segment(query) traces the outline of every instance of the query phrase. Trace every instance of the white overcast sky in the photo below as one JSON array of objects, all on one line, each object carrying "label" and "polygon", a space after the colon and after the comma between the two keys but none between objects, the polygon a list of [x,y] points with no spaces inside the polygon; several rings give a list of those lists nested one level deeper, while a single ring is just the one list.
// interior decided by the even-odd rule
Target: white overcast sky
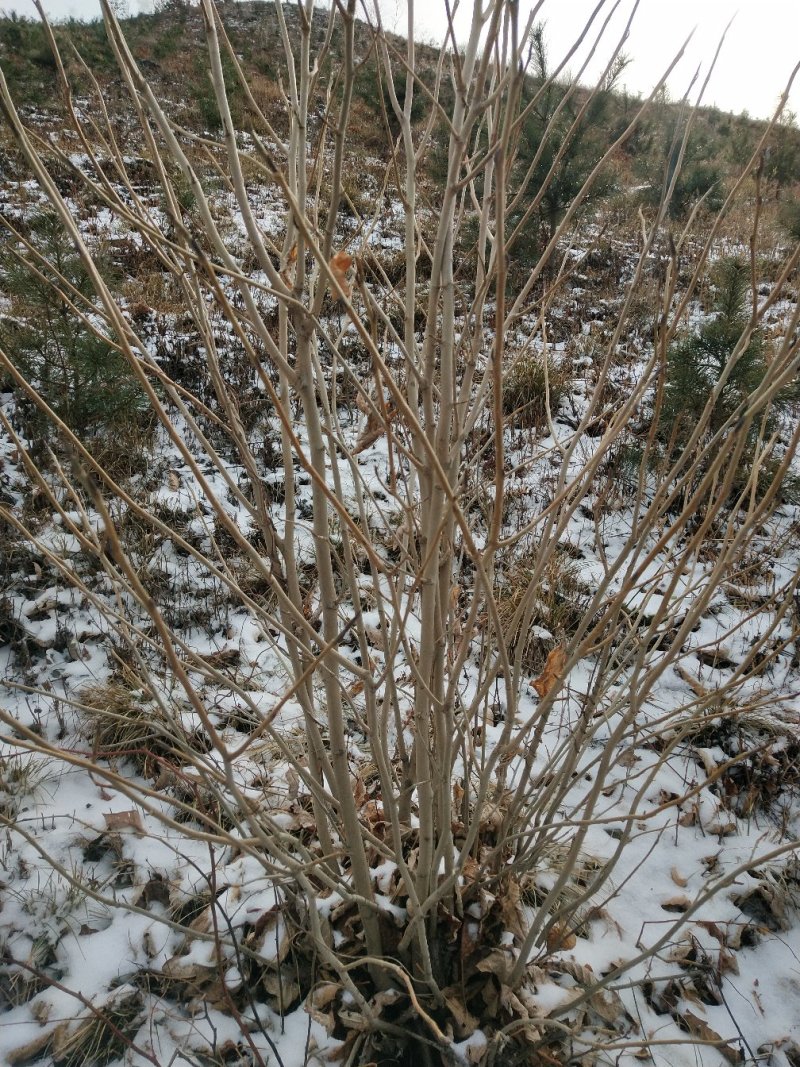
[{"label": "white overcast sky", "polygon": [[[800,0],[642,0],[624,51],[633,59],[622,81],[635,93],[648,93],[692,29],[695,36],[676,74],[668,82],[672,97],[682,96],[698,66],[705,70],[726,25],[733,19],[723,51],[703,101],[737,113],[746,110],[755,117],[767,117],[773,111],[795,65],[800,59]],[[544,22],[552,61],[558,61],[567,51],[574,35],[597,0],[546,0],[539,18]],[[431,41],[442,39],[445,25],[445,0],[416,0],[418,36]],[[43,0],[49,16],[91,19],[99,14],[99,0]],[[386,27],[406,33],[406,0],[379,0]],[[0,0],[1,8],[35,16],[31,0]],[[791,92],[788,107],[796,113],[800,112],[800,73]],[[131,13],[149,10],[153,0],[127,0]],[[619,14],[626,18],[632,0],[622,0]],[[462,16],[471,9],[472,0],[461,0]],[[521,11],[530,10],[530,0],[520,0]],[[578,67],[574,60],[570,65],[573,72]]]}]

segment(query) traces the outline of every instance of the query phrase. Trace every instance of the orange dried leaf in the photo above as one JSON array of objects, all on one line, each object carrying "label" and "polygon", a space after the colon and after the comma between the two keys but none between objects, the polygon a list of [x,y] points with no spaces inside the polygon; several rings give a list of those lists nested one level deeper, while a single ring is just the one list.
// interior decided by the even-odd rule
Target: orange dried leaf
[{"label": "orange dried leaf", "polygon": [[709,690],[703,686],[701,682],[692,675],[680,665],[676,665],[675,669],[680,678],[691,688],[695,695],[701,698],[708,696]]},{"label": "orange dried leaf", "polygon": [[341,290],[345,298],[350,299],[352,292],[352,285],[348,275],[353,265],[354,261],[353,257],[344,252],[338,252],[330,259],[329,266],[334,279]]},{"label": "orange dried leaf", "polygon": [[556,646],[548,655],[543,671],[531,684],[540,698],[544,698],[561,679],[563,671],[567,661],[567,655],[565,649],[561,646]]},{"label": "orange dried leaf", "polygon": [[681,874],[677,867],[672,866],[670,874],[671,878],[674,883],[681,888],[685,888],[688,883],[688,878],[687,878]]},{"label": "orange dried leaf", "polygon": [[285,266],[283,272],[283,277],[289,284],[293,284],[295,277],[298,253],[297,246],[295,243],[287,254]]},{"label": "orange dried leaf", "polygon": [[549,931],[547,935],[547,948],[550,953],[563,950],[568,950],[575,947],[577,939],[575,933],[569,930],[567,923],[559,922],[554,925]]}]

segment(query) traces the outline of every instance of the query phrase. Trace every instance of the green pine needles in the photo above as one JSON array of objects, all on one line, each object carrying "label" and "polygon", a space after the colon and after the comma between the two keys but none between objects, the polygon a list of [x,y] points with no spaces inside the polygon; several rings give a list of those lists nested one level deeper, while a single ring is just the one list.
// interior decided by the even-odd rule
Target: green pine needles
[{"label": "green pine needles", "polygon": [[[722,260],[715,269],[713,279],[715,294],[712,317],[695,332],[687,335],[670,349],[668,357],[667,378],[662,415],[663,426],[668,430],[676,430],[681,440],[685,440],[702,416],[713,390],[717,391],[709,421],[709,431],[716,433],[744,399],[758,387],[767,372],[764,336],[759,330],[751,330],[748,304],[750,273],[748,265],[739,259]],[[732,361],[734,354],[743,338],[747,343]]]},{"label": "green pine needles", "polygon": [[[8,314],[0,316],[0,344],[18,370],[33,384],[59,418],[78,435],[92,437],[96,445],[104,445],[117,431],[129,428],[143,408],[144,397],[139,385],[123,357],[104,339],[102,325],[95,307],[90,279],[53,213],[41,210],[26,220],[25,237],[28,247],[9,239],[0,255],[0,285],[7,298]],[[21,396],[19,402],[23,433],[36,445],[52,444],[57,432],[43,411]],[[71,305],[56,293],[57,284],[71,293]]]},{"label": "green pine needles", "polygon": [[[719,431],[733,433],[737,426],[736,415],[744,412],[747,401],[761,385],[769,373],[767,338],[762,329],[754,327],[751,312],[751,275],[749,263],[732,257],[719,261],[712,273],[714,296],[711,317],[692,333],[688,333],[670,348],[667,359],[666,378],[659,424],[660,436],[668,456],[674,459],[686,446],[699,424],[703,426],[696,447],[702,450]],[[798,397],[795,385],[778,394],[763,418],[749,425],[743,470],[755,462],[757,452],[766,477],[777,462],[780,452],[779,415]],[[767,460],[758,444],[772,435],[776,443]]]}]

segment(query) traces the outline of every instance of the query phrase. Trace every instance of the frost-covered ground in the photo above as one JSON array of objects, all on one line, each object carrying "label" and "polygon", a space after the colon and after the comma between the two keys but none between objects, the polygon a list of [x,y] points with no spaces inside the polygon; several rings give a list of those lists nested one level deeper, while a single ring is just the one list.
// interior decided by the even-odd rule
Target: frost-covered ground
[{"label": "frost-covered ground", "polygon": [[[108,618],[118,591],[88,556],[67,522],[102,527],[100,515],[56,489],[61,516],[31,484],[19,449],[6,433],[0,437],[0,494],[11,513],[28,516],[37,538],[31,545],[6,526],[0,630],[3,724],[0,745],[0,893],[1,997],[0,1062],[10,1064],[156,1063],[322,1063],[337,1043],[324,1028],[325,1006],[318,996],[313,1018],[298,1001],[314,980],[290,967],[292,932],[281,912],[286,897],[251,854],[205,840],[203,818],[225,821],[225,810],[211,809],[223,769],[212,751],[202,752],[203,723],[168,673],[158,694],[122,690],[125,662]],[[525,1009],[535,1019],[570,1001],[589,978],[642,955],[618,986],[596,994],[571,1016],[574,1062],[634,1064],[800,1063],[800,866],[786,844],[800,839],[797,609],[782,611],[775,590],[791,590],[800,566],[800,508],[785,503],[767,519],[740,566],[715,592],[676,662],[663,671],[606,771],[610,740],[627,709],[614,706],[614,688],[559,811],[564,851],[592,796],[593,820],[582,850],[592,871],[616,857],[612,876],[586,908],[577,936],[551,942],[536,967]],[[240,750],[232,771],[242,797],[268,808],[285,831],[299,835],[314,827],[285,753],[302,750],[301,709],[286,693],[292,679],[279,626],[270,629],[174,538],[162,533],[139,544],[137,567],[159,596],[167,623],[210,669],[193,673],[194,683],[229,750]],[[586,277],[575,279],[554,316],[554,357],[568,367],[569,384],[548,432],[508,429],[507,535],[549,504],[558,449],[571,441],[594,384],[591,339],[615,313],[614,297],[594,298]],[[230,487],[244,483],[244,470],[229,456],[196,472],[161,433],[132,485],[139,500],[187,543],[213,558],[221,537],[198,472],[247,536],[252,518]],[[623,479],[613,492],[587,496],[562,535],[577,597],[602,581],[630,537],[634,516]],[[715,561],[713,543],[674,584],[674,553],[656,551],[625,600],[631,619],[651,619],[669,597],[665,632],[681,622],[671,609],[701,596]],[[544,776],[575,728],[598,670],[597,661],[578,662],[555,706],[533,771]],[[359,451],[357,467],[377,506],[368,517],[377,542],[397,516],[384,437]],[[182,336],[180,313],[166,311],[139,324],[161,366],[202,360]],[[159,707],[168,707],[186,737],[198,739],[199,758],[184,775],[166,773],[157,761]],[[313,567],[311,479],[298,468],[297,553],[300,566]],[[622,344],[612,384],[621,393],[639,378],[647,356],[647,342],[634,335]],[[370,246],[391,256],[399,248],[403,211],[390,200],[367,235]],[[285,530],[279,494],[284,472],[266,445],[278,422],[268,415],[258,423],[277,533]],[[355,717],[349,741],[354,780],[366,788],[369,742]],[[73,204],[94,239],[124,237],[110,214]],[[769,630],[774,654],[732,690],[729,685],[753,646]],[[39,193],[7,182],[2,192],[3,211],[23,219]],[[260,226],[279,239],[281,205],[264,190],[253,194]],[[392,864],[372,869],[379,901],[402,922],[406,911],[392,901]],[[729,703],[703,728],[690,709],[717,689]],[[474,1062],[483,1048],[480,1026],[452,1048],[462,1062]],[[335,895],[318,903],[334,939],[345,919]],[[356,446],[365,421],[356,405],[341,419],[347,444]],[[352,464],[343,456],[338,470],[344,504],[356,500]],[[536,875],[542,895],[558,878],[558,850]],[[573,453],[576,472],[592,456],[598,438],[588,432]],[[270,717],[286,748],[252,734],[261,716]],[[498,724],[484,729],[486,751],[501,740],[505,710],[498,695]],[[129,731],[103,734],[104,713],[133,718]],[[231,245],[245,235],[231,203],[221,193],[215,209],[232,213]],[[537,695],[530,688],[516,709],[520,724],[536,715]],[[378,613],[368,614],[376,666],[383,664]],[[465,667],[462,698],[466,704],[480,681],[472,660]],[[793,307],[788,300],[769,311],[777,335]],[[517,753],[505,769],[510,790],[523,770],[524,753]],[[220,959],[215,934],[220,929],[240,949]],[[16,423],[15,397],[7,391],[0,399],[9,422]],[[96,1021],[98,1008],[110,1016],[126,1041]],[[405,629],[413,645],[419,624],[411,603]],[[526,346],[536,319],[520,323],[517,342]],[[605,1058],[586,1050],[604,1028]],[[249,578],[243,560],[227,561],[240,581]],[[547,648],[556,636],[541,625],[534,636]],[[609,775],[598,798],[591,787],[601,769]],[[116,773],[92,774],[89,759]],[[248,398],[257,401],[258,384],[248,381]],[[522,537],[519,559],[535,545]]]}]

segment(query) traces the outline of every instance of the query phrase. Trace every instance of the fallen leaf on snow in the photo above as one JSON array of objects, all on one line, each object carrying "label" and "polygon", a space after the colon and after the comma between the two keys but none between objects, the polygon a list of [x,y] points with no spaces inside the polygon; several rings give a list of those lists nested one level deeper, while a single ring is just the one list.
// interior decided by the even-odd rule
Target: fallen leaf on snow
[{"label": "fallen leaf on snow", "polygon": [[702,698],[708,696],[709,690],[700,683],[698,679],[694,678],[686,669],[679,665],[674,668],[684,682],[691,688],[695,695]]},{"label": "fallen leaf on snow", "polygon": [[567,655],[565,649],[561,646],[556,646],[548,655],[543,671],[531,684],[540,698],[544,698],[560,680],[567,661]]},{"label": "fallen leaf on snow", "polygon": [[670,874],[672,880],[678,887],[684,888],[688,883],[688,879],[680,873],[677,867],[672,867]]},{"label": "fallen leaf on snow", "polygon": [[664,911],[681,913],[687,910],[691,905],[690,899],[684,895],[668,898],[659,905]]},{"label": "fallen leaf on snow", "polygon": [[126,828],[132,828],[137,834],[144,834],[144,828],[142,824],[140,811],[134,809],[124,811],[103,813],[107,831],[116,831]]},{"label": "fallen leaf on snow", "polygon": [[691,1035],[702,1040],[715,1043],[718,1050],[725,1060],[731,1064],[739,1064],[743,1062],[743,1057],[741,1051],[722,1039],[719,1034],[715,1031],[704,1021],[690,1011],[684,1011],[681,1015],[679,1021],[685,1024],[686,1028]]}]

